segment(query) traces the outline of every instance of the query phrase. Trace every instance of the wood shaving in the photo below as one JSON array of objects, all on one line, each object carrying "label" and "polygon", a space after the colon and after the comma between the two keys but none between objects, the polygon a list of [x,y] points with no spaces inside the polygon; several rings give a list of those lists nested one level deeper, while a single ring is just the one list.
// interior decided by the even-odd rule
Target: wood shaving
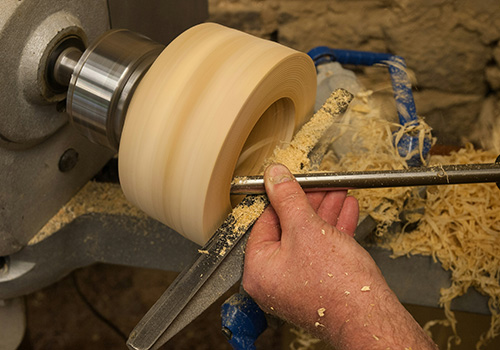
[{"label": "wood shaving", "polygon": [[366,292],[371,290],[370,287],[371,286],[363,286],[361,289],[362,292]]},{"label": "wood shaving", "polygon": [[378,336],[377,338],[377,336],[373,334],[372,337],[377,341],[379,341],[380,340]]},{"label": "wood shaving", "polygon": [[317,312],[319,316],[320,317],[324,317],[326,309],[323,306],[321,309],[320,307],[317,311]]}]

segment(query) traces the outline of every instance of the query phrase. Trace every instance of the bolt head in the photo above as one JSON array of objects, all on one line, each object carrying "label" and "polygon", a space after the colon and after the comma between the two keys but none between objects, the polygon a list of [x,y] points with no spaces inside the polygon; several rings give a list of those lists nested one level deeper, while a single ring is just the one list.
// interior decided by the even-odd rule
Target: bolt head
[{"label": "bolt head", "polygon": [[67,172],[71,170],[75,167],[78,162],[79,156],[78,152],[75,149],[71,148],[65,151],[62,155],[59,160],[58,166],[60,171],[64,173],[65,172]]}]

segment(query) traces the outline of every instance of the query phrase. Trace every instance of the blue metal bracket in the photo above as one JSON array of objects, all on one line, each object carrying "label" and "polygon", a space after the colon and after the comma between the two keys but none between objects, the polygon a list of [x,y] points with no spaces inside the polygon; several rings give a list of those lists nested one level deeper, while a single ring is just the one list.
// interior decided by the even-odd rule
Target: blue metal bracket
[{"label": "blue metal bracket", "polygon": [[255,350],[255,342],[260,335],[267,327],[267,321],[264,313],[255,302],[252,298],[244,294],[234,294],[223,303],[221,311],[222,325],[222,330],[228,341],[236,350]]},{"label": "blue metal bracket", "polygon": [[[417,116],[415,104],[411,88],[411,83],[406,71],[406,65],[405,61],[402,57],[390,54],[361,51],[333,49],[325,46],[320,46],[309,51],[308,54],[313,60],[316,66],[329,62],[335,61],[341,64],[357,65],[366,66],[380,65],[387,66],[390,74],[400,125],[407,125],[413,124],[418,125],[419,121]],[[406,134],[399,141],[397,145],[399,154],[404,157],[419,148],[419,137],[414,135]],[[427,134],[423,141],[423,145],[422,154],[425,160],[431,146],[431,138]],[[422,165],[420,156],[417,152],[406,162],[411,166],[417,166]]]}]

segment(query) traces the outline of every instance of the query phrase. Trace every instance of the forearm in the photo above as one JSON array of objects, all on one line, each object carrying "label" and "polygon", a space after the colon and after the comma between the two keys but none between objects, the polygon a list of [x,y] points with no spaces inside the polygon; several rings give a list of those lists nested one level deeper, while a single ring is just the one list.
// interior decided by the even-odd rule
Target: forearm
[{"label": "forearm", "polygon": [[[305,280],[302,286],[298,286],[290,291],[292,295],[303,296],[297,298],[296,306],[289,307],[278,305],[274,309],[279,313],[283,310],[283,317],[321,338],[333,344],[338,350],[359,349],[404,349],[435,350],[437,347],[403,306],[388,286],[378,269],[374,264],[365,268],[356,268],[352,265],[334,273],[330,273],[324,266],[331,266],[325,258],[323,267],[317,265],[317,270],[310,275],[324,276],[318,280]],[[313,265],[304,269],[314,269]],[[303,315],[299,319],[296,315]],[[304,304],[305,295],[307,300]]]},{"label": "forearm", "polygon": [[318,329],[323,337],[336,345],[338,350],[357,349],[408,349],[435,350],[437,347],[402,305],[394,294],[387,286],[370,286],[370,291],[353,291],[345,297],[345,303],[335,309],[339,314],[329,317],[325,311],[324,327],[319,325],[319,328],[324,328],[324,332]]}]

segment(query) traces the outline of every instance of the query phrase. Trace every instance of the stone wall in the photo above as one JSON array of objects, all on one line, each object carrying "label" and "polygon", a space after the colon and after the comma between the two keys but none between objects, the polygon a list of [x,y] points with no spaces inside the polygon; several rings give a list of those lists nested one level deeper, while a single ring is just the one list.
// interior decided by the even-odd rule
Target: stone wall
[{"label": "stone wall", "polygon": [[500,0],[285,0],[209,0],[210,20],[266,38],[303,51],[322,45],[338,48],[393,53],[404,57],[410,69],[414,71],[417,81],[415,92],[417,110],[433,127],[440,143],[460,144],[466,140],[486,140],[489,136],[486,131],[491,129],[492,120],[500,120]]}]

